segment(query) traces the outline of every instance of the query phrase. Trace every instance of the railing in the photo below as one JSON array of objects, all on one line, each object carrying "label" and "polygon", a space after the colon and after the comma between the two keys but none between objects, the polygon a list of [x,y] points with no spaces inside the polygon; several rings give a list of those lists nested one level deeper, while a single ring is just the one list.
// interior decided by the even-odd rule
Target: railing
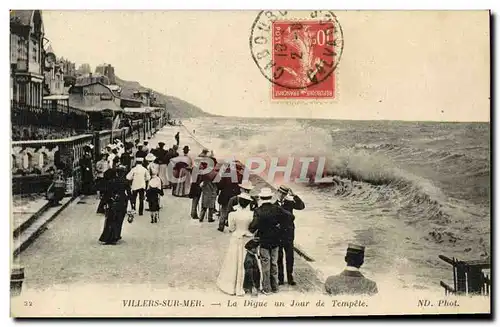
[{"label": "railing", "polygon": [[62,169],[65,173],[68,183],[67,193],[73,196],[79,194],[81,187],[81,177],[79,165],[79,161],[83,154],[84,146],[90,144],[94,145],[94,163],[98,157],[101,151],[110,143],[117,138],[124,142],[137,139],[141,141],[156,133],[165,124],[165,120],[161,117],[145,121],[135,121],[131,123],[132,127],[125,127],[113,130],[97,131],[92,134],[87,134],[71,137],[52,140],[39,140],[17,141],[12,142],[11,152],[13,187],[13,194],[44,193],[51,181],[52,173],[57,169]]},{"label": "railing", "polygon": [[66,112],[58,110],[48,110],[41,107],[28,105],[11,101],[11,121],[12,125],[19,125],[24,126],[28,125],[45,127],[49,126],[54,127],[61,127],[63,126],[68,129],[72,129],[84,131],[88,129],[88,116],[85,112],[72,108],[67,110]]},{"label": "railing", "polygon": [[439,255],[438,257],[445,262],[451,265],[453,270],[453,286],[449,285],[442,281],[440,281],[440,285],[445,289],[445,295],[453,294],[462,295],[480,295],[489,296],[490,292],[491,282],[490,276],[488,275],[487,271],[491,269],[491,265],[489,260],[481,260],[463,261],[453,258],[449,258],[443,255]]}]

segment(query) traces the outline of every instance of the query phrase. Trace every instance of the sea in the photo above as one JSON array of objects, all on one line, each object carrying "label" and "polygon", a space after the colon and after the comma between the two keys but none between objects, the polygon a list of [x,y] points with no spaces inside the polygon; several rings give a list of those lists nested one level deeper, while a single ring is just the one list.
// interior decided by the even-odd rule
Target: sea
[{"label": "sea", "polygon": [[305,201],[306,209],[296,212],[296,244],[315,260],[311,263],[321,278],[338,273],[345,267],[344,257],[348,242],[366,246],[365,261],[361,271],[368,277],[376,281],[382,289],[404,289],[425,290],[444,294],[439,284],[440,280],[453,285],[452,267],[439,259],[438,255],[465,260],[485,259],[491,255],[490,176],[490,123],[374,121],[209,117],[186,120],[182,122],[201,144],[213,150],[216,156],[243,157],[264,155],[271,156],[326,156],[325,174],[335,178],[336,183],[292,183],[288,185]]}]

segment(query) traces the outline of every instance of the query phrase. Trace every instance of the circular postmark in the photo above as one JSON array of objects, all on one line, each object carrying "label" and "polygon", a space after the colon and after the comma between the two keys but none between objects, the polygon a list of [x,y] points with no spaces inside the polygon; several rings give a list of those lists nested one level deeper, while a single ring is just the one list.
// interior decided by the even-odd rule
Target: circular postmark
[{"label": "circular postmark", "polygon": [[324,81],[334,72],[340,60],[344,45],[342,28],[332,11],[274,11],[268,10],[259,12],[253,24],[249,41],[252,58],[264,76],[272,83],[288,89],[304,89]]}]

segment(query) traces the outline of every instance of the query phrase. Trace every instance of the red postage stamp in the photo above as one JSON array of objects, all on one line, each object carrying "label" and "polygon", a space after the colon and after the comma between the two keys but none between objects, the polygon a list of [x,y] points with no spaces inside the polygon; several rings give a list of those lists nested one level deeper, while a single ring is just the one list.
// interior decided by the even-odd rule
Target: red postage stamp
[{"label": "red postage stamp", "polygon": [[301,22],[273,22],[272,55],[275,63],[273,75],[279,76],[280,84],[272,83],[272,99],[304,99],[335,98],[335,73],[329,70],[334,66],[334,43],[333,22],[303,21]]},{"label": "red postage stamp", "polygon": [[341,26],[333,12],[329,11],[263,11],[258,14],[251,29],[250,42],[250,47],[253,59],[265,78],[271,82],[272,99],[336,99],[337,77],[335,73],[343,51],[343,35]]}]

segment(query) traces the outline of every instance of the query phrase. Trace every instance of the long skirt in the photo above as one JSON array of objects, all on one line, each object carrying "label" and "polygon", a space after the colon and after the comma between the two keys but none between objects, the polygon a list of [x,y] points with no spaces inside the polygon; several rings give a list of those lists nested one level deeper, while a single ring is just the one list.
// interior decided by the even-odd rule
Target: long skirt
[{"label": "long skirt", "polygon": [[[179,180],[180,182],[175,184],[175,188],[173,192],[174,197],[175,196],[182,197],[188,197],[190,192],[191,182],[191,173],[188,169],[182,168],[179,173]],[[181,180],[184,179],[184,181]]]},{"label": "long skirt", "polygon": [[126,206],[123,206],[123,208],[117,208],[113,206],[106,211],[105,220],[103,231],[99,239],[99,241],[106,243],[115,243],[121,239],[121,232],[123,224],[124,219],[126,214]]},{"label": "long skirt", "polygon": [[163,188],[165,188],[168,186],[169,182],[167,178],[167,173],[168,165],[166,164],[160,164],[159,167],[159,173],[158,175],[162,182]]},{"label": "long skirt", "polygon": [[221,267],[216,283],[220,290],[227,294],[240,296],[245,294],[243,286],[245,271],[244,267],[245,253],[246,255],[245,244],[253,237],[241,235],[232,235],[228,246],[224,261]]}]

